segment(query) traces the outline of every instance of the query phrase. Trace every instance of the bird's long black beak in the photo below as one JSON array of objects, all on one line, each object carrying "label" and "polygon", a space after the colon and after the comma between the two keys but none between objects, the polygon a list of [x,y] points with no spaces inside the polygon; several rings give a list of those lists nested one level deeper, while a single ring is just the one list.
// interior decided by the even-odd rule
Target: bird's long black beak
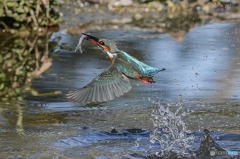
[{"label": "bird's long black beak", "polygon": [[82,44],[84,40],[86,40],[96,45],[98,45],[99,39],[98,38],[91,35],[85,34],[87,33],[82,33],[82,35],[80,37],[77,47],[75,48],[75,52],[81,51],[79,52],[82,53]]},{"label": "bird's long black beak", "polygon": [[93,36],[85,33],[82,33],[82,36],[83,34],[86,38],[86,40],[94,40],[95,42],[99,42],[99,38]]}]

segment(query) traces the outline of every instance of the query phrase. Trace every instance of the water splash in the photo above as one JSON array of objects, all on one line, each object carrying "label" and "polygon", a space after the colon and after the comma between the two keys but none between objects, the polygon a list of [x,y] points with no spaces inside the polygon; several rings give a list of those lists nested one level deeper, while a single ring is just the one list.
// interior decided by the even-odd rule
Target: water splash
[{"label": "water splash", "polygon": [[186,156],[190,154],[189,149],[192,145],[194,142],[194,137],[189,130],[188,131],[185,122],[184,124],[183,118],[187,113],[183,111],[182,106],[181,106],[174,112],[170,111],[168,107],[164,106],[159,103],[154,103],[158,105],[158,109],[154,110],[152,114],[152,119],[154,127],[154,129],[150,136],[150,142],[153,144],[159,144],[160,146],[160,151],[159,151],[155,154],[160,157],[166,157],[173,154],[177,154],[177,156]]}]

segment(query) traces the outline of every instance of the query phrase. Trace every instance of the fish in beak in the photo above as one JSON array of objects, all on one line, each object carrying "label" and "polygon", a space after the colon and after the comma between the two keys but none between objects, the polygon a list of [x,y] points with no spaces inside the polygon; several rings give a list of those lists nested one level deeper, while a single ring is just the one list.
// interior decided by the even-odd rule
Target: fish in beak
[{"label": "fish in beak", "polygon": [[79,50],[80,53],[84,52],[82,50],[82,45],[84,40],[86,40],[90,42],[95,45],[99,46],[99,47],[103,48],[103,50],[107,52],[111,49],[109,47],[104,44],[100,39],[99,41],[99,38],[93,36],[85,33],[82,33],[81,37],[80,38],[77,46],[75,50],[76,54]]},{"label": "fish in beak", "polygon": [[82,49],[82,45],[84,40],[86,40],[96,45],[98,44],[99,39],[93,36],[83,33],[82,34],[80,37],[77,47],[75,49],[76,54],[78,52],[82,53],[83,52]]}]

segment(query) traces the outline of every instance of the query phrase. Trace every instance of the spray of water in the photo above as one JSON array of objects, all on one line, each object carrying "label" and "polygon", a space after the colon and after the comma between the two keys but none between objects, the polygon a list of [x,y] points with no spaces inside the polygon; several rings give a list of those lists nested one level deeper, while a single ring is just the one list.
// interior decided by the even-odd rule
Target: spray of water
[{"label": "spray of water", "polygon": [[152,144],[159,144],[161,149],[155,154],[161,157],[166,157],[172,154],[177,154],[177,156],[185,156],[189,155],[189,149],[192,145],[194,141],[194,136],[189,134],[191,134],[191,132],[187,130],[186,125],[183,120],[183,118],[186,114],[183,110],[181,105],[175,112],[170,111],[168,107],[164,106],[159,103],[155,103],[158,107],[157,109],[153,111],[152,115],[152,119],[154,127],[154,131],[152,132],[150,136],[150,140]]}]

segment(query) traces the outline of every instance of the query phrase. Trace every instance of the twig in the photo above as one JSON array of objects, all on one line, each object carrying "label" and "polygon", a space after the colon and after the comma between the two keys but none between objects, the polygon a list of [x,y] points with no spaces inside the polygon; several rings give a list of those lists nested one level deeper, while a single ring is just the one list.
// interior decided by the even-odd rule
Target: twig
[{"label": "twig", "polygon": [[41,0],[44,5],[46,9],[46,15],[49,20],[49,1],[47,0]]},{"label": "twig", "polygon": [[35,25],[36,26],[38,27],[39,25],[36,17],[32,9],[30,10],[30,14],[32,18]]},{"label": "twig", "polygon": [[2,21],[0,21],[0,24],[3,25],[4,29],[9,30],[9,27]]},{"label": "twig", "polygon": [[35,10],[36,14],[37,19],[38,18],[40,9],[40,0],[38,0],[36,6],[36,12]]},{"label": "twig", "polygon": [[28,51],[29,52],[30,52],[34,49],[34,45],[35,46],[38,39],[38,36],[36,36],[33,41],[32,43],[29,43],[30,47]]},{"label": "twig", "polygon": [[7,2],[6,4],[7,0],[3,0],[4,7],[7,14],[8,14],[9,10],[8,11]]}]

